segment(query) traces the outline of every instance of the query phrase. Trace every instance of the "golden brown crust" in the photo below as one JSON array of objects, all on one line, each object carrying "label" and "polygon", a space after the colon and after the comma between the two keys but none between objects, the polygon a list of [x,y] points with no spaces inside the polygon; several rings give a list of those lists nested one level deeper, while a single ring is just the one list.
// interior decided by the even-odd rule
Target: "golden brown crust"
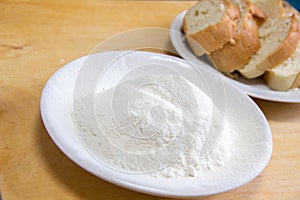
[{"label": "golden brown crust", "polygon": [[[295,88],[300,87],[300,71],[299,73],[295,75],[292,75],[286,76],[275,73],[272,69],[270,70],[269,70],[265,73],[264,78],[265,82],[267,83],[269,87],[275,90],[285,91]],[[294,14],[298,16],[298,25],[299,23],[299,15],[298,11],[285,1],[282,1],[283,5],[286,15],[286,16],[290,16]]]},{"label": "golden brown crust", "polygon": [[243,27],[241,33],[234,36],[233,41],[225,44],[222,49],[218,49],[210,54],[211,58],[214,62],[215,66],[219,71],[224,72],[232,72],[243,67],[251,59],[252,55],[256,53],[260,47],[260,42],[259,42],[257,26],[251,14],[247,13],[243,18]]},{"label": "golden brown crust", "polygon": [[[194,40],[195,41],[201,45],[205,50],[208,53],[220,48],[227,42],[231,39],[232,39],[236,32],[236,24],[235,20],[239,17],[239,12],[238,8],[229,1],[227,0],[223,0],[224,4],[227,8],[226,12],[222,18],[219,22],[193,34],[187,34],[185,36],[189,37],[188,41]],[[187,17],[184,17],[183,24],[183,32],[187,33],[186,18]]]},{"label": "golden brown crust", "polygon": [[264,13],[257,7],[248,1],[245,1],[248,10],[240,20],[242,20],[242,27],[239,33],[236,34],[231,42],[226,43],[222,48],[215,51],[210,54],[211,58],[213,61],[216,68],[220,71],[225,73],[229,73],[239,69],[243,67],[244,65],[248,63],[252,56],[258,51],[260,47],[260,43],[258,35],[258,29],[257,18],[261,21],[265,19]]},{"label": "golden brown crust", "polygon": [[300,36],[300,27],[295,15],[291,15],[291,24],[290,28],[289,33],[282,44],[271,54],[261,63],[257,65],[257,69],[262,70],[267,70],[273,68],[282,63],[291,56],[297,47]]},{"label": "golden brown crust", "polygon": [[[298,27],[300,23],[299,20],[300,15],[298,11],[287,2],[285,1],[283,1],[283,6],[285,10],[285,11],[288,15],[291,14],[291,15],[294,14],[299,18],[297,18],[298,20]],[[300,72],[299,72],[294,81],[289,89],[297,88],[300,87]]]},{"label": "golden brown crust", "polygon": [[250,13],[252,13],[254,17],[264,20],[267,18],[267,17],[264,12],[260,9],[254,4],[248,1],[247,4],[248,4]]},{"label": "golden brown crust", "polygon": [[267,18],[267,17],[263,11],[258,7],[254,4],[249,1],[247,1],[248,7],[249,5],[249,10],[256,22],[259,27]]}]

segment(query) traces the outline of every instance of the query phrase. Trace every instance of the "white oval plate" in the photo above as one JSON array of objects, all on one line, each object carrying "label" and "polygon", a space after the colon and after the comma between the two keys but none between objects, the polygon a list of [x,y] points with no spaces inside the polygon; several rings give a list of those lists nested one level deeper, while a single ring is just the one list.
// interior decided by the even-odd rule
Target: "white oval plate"
[{"label": "white oval plate", "polygon": [[179,54],[182,57],[188,61],[194,63],[195,65],[202,66],[209,68],[210,71],[221,76],[226,80],[235,85],[243,91],[250,96],[262,99],[281,102],[300,103],[300,89],[296,89],[289,91],[276,91],[269,88],[260,77],[252,80],[244,79],[246,78],[241,77],[236,80],[228,77],[219,72],[213,67],[211,65],[205,64],[206,62],[205,56],[199,57],[195,56],[190,47],[182,31],[182,22],[185,15],[187,11],[183,11],[183,12],[176,16],[174,20],[171,25],[171,29],[170,33],[171,41],[176,50]]},{"label": "white oval plate", "polygon": [[[213,173],[195,178],[175,179],[164,179],[156,178],[146,175],[128,173],[119,171],[110,167],[98,160],[88,152],[78,135],[72,120],[72,112],[73,94],[77,77],[83,63],[96,66],[97,69],[102,68],[122,52],[104,52],[79,58],[67,64],[56,72],[48,81],[43,90],[40,103],[42,119],[49,134],[58,147],[72,160],[84,169],[98,177],[107,181],[126,188],[145,193],[154,195],[174,197],[191,197],[214,194],[230,190],[240,186],[250,181],[260,174],[269,161],[272,153],[272,138],[268,122],[259,108],[251,99],[237,88],[226,82],[222,83],[216,75],[201,67],[196,73],[205,78],[206,83],[203,82],[201,77],[196,79],[190,78],[189,81],[194,80],[193,84],[208,85],[212,95],[216,95],[220,94],[220,98],[213,99],[218,106],[225,102],[226,115],[230,116],[230,120],[232,129],[236,134],[233,140],[236,147],[228,164],[218,168]],[[188,75],[188,72],[195,72],[187,64],[185,60],[161,54],[145,52],[132,52],[131,56],[124,58],[125,68],[114,66],[117,68],[112,71],[113,78],[125,72],[121,70],[142,63],[144,64],[151,63],[152,66],[169,66],[180,69],[183,75]],[[221,97],[223,93],[226,101]],[[89,58],[89,62],[85,61]]]}]

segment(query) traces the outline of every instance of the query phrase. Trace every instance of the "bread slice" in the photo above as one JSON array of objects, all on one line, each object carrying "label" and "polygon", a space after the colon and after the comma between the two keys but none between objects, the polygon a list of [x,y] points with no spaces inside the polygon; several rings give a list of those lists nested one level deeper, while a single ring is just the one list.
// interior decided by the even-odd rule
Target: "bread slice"
[{"label": "bread slice", "polygon": [[258,35],[258,25],[257,21],[259,18],[259,21],[264,20],[266,17],[262,11],[254,5],[248,0],[231,0],[233,4],[234,4],[239,8],[240,12],[240,16],[237,23],[237,32],[235,36],[220,49],[213,51],[210,55],[212,62],[219,71],[226,73],[230,73],[236,70],[241,68],[248,63],[252,56],[258,51],[260,47],[260,43]]},{"label": "bread slice", "polygon": [[[269,87],[275,90],[285,91],[294,88],[300,87],[300,43],[298,40],[298,45],[296,50],[295,51],[285,62],[266,72],[264,76],[264,80],[265,80]],[[284,0],[283,5],[284,9],[287,16],[296,15],[299,23],[300,16],[299,12],[288,3]]]},{"label": "bread slice", "polygon": [[297,47],[297,44],[300,37],[300,30],[299,25],[297,20],[296,15],[286,16],[284,12],[281,0],[276,0],[276,4],[274,4],[274,0],[270,1],[262,0],[255,0],[260,2],[259,7],[267,13],[268,19],[262,25],[259,29],[259,35],[260,39],[261,47],[252,57],[250,61],[241,69],[239,71],[243,76],[250,79],[258,77],[265,73],[265,71],[274,67],[282,63],[291,56]]},{"label": "bread slice", "polygon": [[189,9],[183,20],[183,30],[186,35],[191,46],[196,55],[202,55],[204,52],[208,54],[217,49],[222,47],[226,43],[232,39],[236,32],[236,24],[235,20],[239,17],[239,9],[228,0],[201,0],[190,9]]},{"label": "bread slice", "polygon": [[291,15],[295,14],[299,24],[300,22],[300,13],[292,6],[286,1],[283,1],[283,5],[285,13],[287,16],[291,16]]},{"label": "bread slice", "polygon": [[264,76],[264,79],[269,87],[275,90],[278,90],[285,91],[293,88],[300,87],[300,42],[298,42],[298,46],[294,53],[283,63],[267,72]]},{"label": "bread slice", "polygon": [[260,8],[260,10],[261,10],[266,14],[268,18],[272,19],[279,18],[283,16],[284,16],[284,8],[282,2],[282,0],[251,0],[253,4]]}]

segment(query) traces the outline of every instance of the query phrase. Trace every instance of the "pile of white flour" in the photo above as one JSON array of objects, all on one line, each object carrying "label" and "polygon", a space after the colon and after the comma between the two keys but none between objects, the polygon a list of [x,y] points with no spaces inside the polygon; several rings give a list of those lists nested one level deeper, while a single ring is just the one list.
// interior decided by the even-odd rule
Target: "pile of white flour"
[{"label": "pile of white flour", "polygon": [[148,174],[153,176],[166,178],[195,177],[201,174],[210,172],[225,164],[230,158],[231,154],[230,150],[232,134],[229,124],[225,119],[224,113],[220,113],[208,96],[197,87],[181,76],[168,75],[166,76],[156,76],[142,77],[121,83],[116,87],[76,100],[74,107],[73,117],[81,139],[90,153],[102,162],[113,168],[127,172]]}]

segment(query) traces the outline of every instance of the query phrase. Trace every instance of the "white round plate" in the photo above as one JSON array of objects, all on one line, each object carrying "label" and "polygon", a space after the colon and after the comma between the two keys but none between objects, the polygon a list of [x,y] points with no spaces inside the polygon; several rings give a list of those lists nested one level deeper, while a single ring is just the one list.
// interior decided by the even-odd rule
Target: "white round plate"
[{"label": "white round plate", "polygon": [[[215,194],[236,188],[250,181],[260,174],[269,161],[272,153],[272,138],[268,122],[259,108],[251,99],[237,88],[226,82],[220,81],[219,77],[200,66],[196,73],[194,68],[182,59],[157,53],[143,52],[136,51],[131,53],[128,57],[124,57],[120,65],[116,65],[111,72],[112,78],[118,77],[121,74],[128,73],[123,70],[129,70],[134,66],[142,64],[146,65],[149,63],[153,66],[170,66],[172,69],[177,68],[179,73],[191,76],[189,80],[196,85],[204,88],[209,86],[209,91],[211,95],[218,95],[221,97],[212,99],[217,106],[225,105],[226,115],[230,116],[231,128],[236,134],[233,140],[234,149],[232,153],[232,158],[228,161],[227,165],[217,168],[213,173],[195,178],[169,179],[162,179],[143,174],[136,174],[119,171],[98,160],[85,148],[76,131],[76,126],[73,122],[72,115],[73,94],[78,74],[84,64],[92,65],[99,69],[103,68],[123,52],[118,52],[106,52],[94,54],[79,58],[67,64],[56,72],[48,81],[43,90],[40,103],[42,119],[49,134],[58,147],[72,160],[84,169],[98,177],[107,181],[126,188],[144,193],[155,195],[173,197],[191,197]],[[204,76],[206,82],[202,81]],[[195,77],[191,77],[194,73]]]},{"label": "white round plate", "polygon": [[182,57],[188,61],[191,62],[200,67],[201,66],[208,68],[212,72],[221,76],[226,80],[235,85],[243,91],[250,96],[262,99],[281,102],[300,103],[300,89],[294,89],[290,91],[276,91],[269,88],[260,77],[252,80],[248,80],[241,77],[236,80],[228,77],[219,72],[213,67],[207,64],[207,60],[205,56],[197,57],[192,51],[182,31],[182,22],[185,15],[187,11],[185,11],[177,15],[171,25],[171,29],[170,33],[171,41],[176,50],[179,54]]}]

